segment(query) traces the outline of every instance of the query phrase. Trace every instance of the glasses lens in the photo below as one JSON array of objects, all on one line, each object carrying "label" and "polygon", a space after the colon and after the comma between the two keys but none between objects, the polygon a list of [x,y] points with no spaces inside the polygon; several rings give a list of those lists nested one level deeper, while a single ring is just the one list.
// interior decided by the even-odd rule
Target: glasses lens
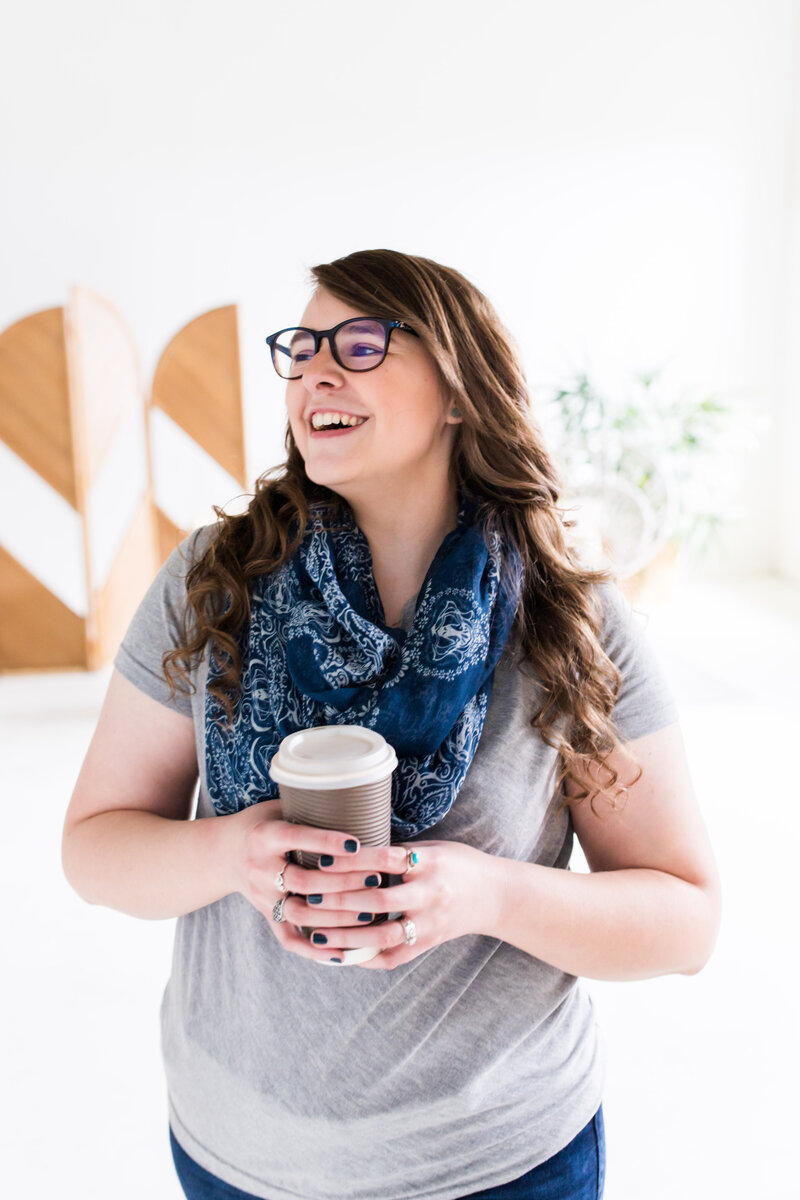
[{"label": "glasses lens", "polygon": [[273,360],[279,375],[286,379],[299,376],[302,372],[305,364],[314,354],[314,338],[306,331],[297,328],[284,331],[273,345]]},{"label": "glasses lens", "polygon": [[363,370],[372,368],[381,362],[386,352],[386,332],[381,324],[373,320],[365,319],[356,319],[341,327],[335,335],[336,349],[342,364],[349,370]]}]

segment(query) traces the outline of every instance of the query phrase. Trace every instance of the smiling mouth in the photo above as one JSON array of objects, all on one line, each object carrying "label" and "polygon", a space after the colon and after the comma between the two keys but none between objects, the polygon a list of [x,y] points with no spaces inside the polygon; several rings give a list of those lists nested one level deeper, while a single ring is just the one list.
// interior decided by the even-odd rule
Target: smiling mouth
[{"label": "smiling mouth", "polygon": [[355,426],[346,426],[330,428],[321,427],[319,430],[310,425],[310,435],[312,439],[341,437],[349,434],[353,434],[363,427],[367,422],[369,417],[360,424]]}]

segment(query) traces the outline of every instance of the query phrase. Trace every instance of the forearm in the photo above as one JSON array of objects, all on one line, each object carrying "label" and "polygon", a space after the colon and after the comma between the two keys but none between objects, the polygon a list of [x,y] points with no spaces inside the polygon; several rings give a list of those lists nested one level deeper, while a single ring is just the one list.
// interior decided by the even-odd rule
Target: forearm
[{"label": "forearm", "polygon": [[90,904],[106,906],[144,919],[167,919],[191,912],[215,901],[236,889],[230,870],[235,857],[231,841],[242,834],[237,820],[242,814],[193,820],[173,820],[142,810],[118,810],[99,813],[75,825],[63,841],[62,858],[65,874],[73,889]]},{"label": "forearm", "polygon": [[718,927],[718,908],[712,897],[701,888],[662,871],[644,868],[617,870],[584,874],[489,855],[484,881],[496,899],[489,928],[482,930],[568,973],[603,980],[636,980],[674,973],[694,974],[701,969],[712,951]]}]

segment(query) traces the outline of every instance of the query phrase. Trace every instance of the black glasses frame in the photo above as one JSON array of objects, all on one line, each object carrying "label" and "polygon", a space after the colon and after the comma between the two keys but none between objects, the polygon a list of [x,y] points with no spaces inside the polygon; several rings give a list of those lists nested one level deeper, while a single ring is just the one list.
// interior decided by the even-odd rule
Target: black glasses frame
[{"label": "black glasses frame", "polygon": [[[400,320],[366,316],[347,319],[328,330],[320,331],[305,327],[286,327],[266,337],[266,342],[270,349],[273,365],[279,377],[285,380],[302,378],[303,372],[292,376],[283,376],[278,369],[276,355],[282,348],[277,345],[277,340],[282,334],[291,330],[298,330],[310,334],[314,340],[314,357],[318,352],[323,339],[327,338],[335,361],[342,369],[359,373],[375,369],[383,363],[388,352],[392,330],[398,329],[418,337],[416,331]],[[335,343],[335,334],[346,325],[365,320],[373,321],[383,327],[386,338],[384,352],[380,360],[367,367],[359,368],[346,366],[340,359]]]}]

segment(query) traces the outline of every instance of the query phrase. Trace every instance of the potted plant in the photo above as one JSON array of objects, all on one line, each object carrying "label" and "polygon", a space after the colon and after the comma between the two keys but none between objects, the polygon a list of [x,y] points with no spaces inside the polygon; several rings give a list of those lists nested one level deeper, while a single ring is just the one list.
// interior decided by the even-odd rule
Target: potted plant
[{"label": "potted plant", "polygon": [[691,399],[664,386],[662,369],[637,374],[626,395],[608,396],[582,371],[552,395],[541,420],[567,490],[562,502],[566,519],[576,522],[567,539],[587,565],[609,567],[632,601],[645,597],[660,598],[669,593],[685,560],[706,558],[718,542],[723,525],[741,518],[744,510],[736,499],[742,448],[752,448],[767,422],[739,401],[713,394]]}]

